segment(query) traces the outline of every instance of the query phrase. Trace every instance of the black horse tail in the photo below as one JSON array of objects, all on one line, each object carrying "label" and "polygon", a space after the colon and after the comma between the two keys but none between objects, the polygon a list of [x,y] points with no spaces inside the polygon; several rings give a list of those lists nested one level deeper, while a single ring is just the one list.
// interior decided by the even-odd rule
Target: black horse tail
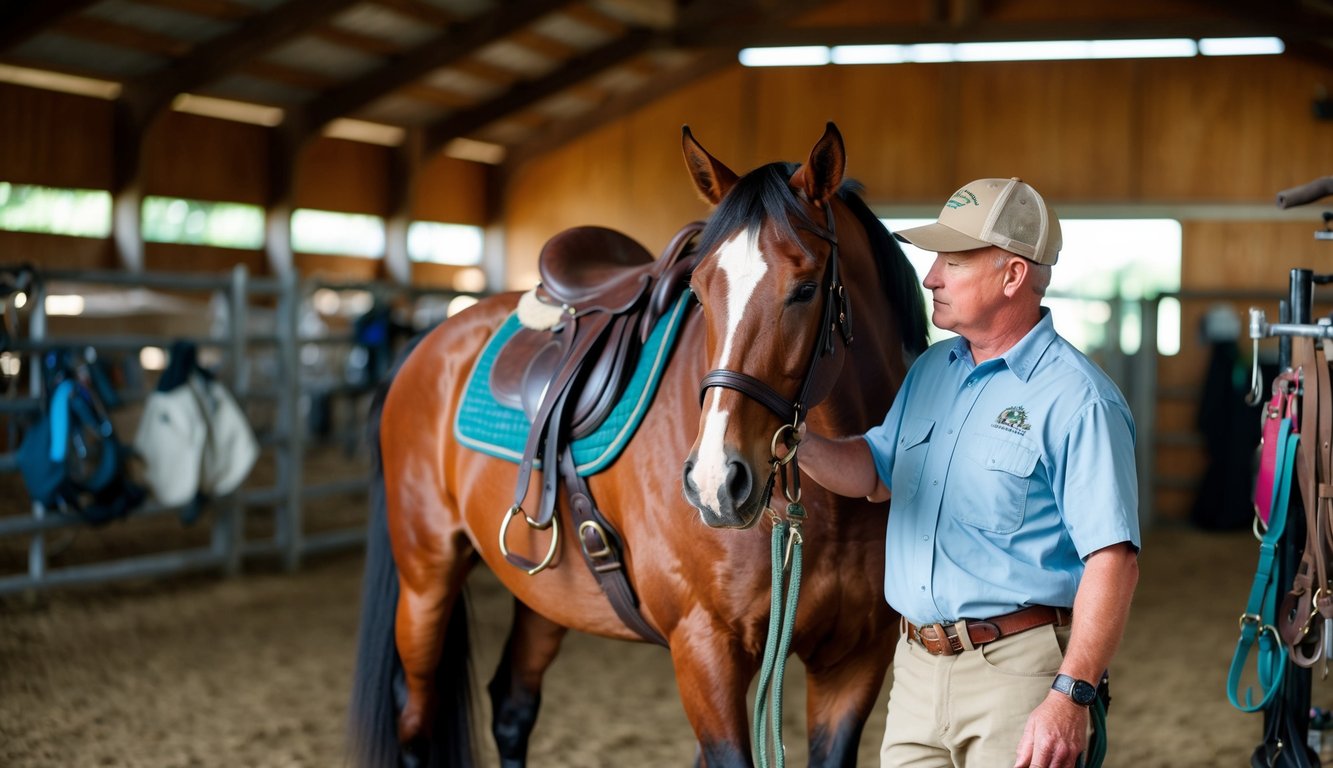
[{"label": "black horse tail", "polygon": [[379,436],[384,399],[398,370],[422,336],[411,341],[384,382],[379,385],[370,408],[367,430],[371,457],[370,510],[356,664],[349,710],[349,751],[352,764],[361,768],[392,768],[402,765],[424,768],[461,768],[475,765],[472,720],[472,683],[468,609],[465,593],[458,594],[445,634],[445,643],[435,677],[436,702],[425,743],[416,743],[408,751],[398,740],[397,717],[406,697],[403,668],[395,645],[394,629],[399,593],[398,573],[389,541],[385,484]]}]

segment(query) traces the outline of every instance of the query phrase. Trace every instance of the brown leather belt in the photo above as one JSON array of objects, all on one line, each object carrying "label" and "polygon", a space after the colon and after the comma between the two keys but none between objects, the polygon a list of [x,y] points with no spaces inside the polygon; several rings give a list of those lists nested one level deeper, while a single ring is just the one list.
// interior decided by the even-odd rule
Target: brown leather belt
[{"label": "brown leather belt", "polygon": [[903,619],[908,639],[918,643],[930,654],[940,656],[951,656],[962,652],[967,649],[959,635],[959,628],[965,626],[971,647],[978,647],[1001,638],[1046,625],[1065,626],[1070,623],[1071,613],[1069,609],[1038,605],[988,619],[968,619],[957,622],[939,623],[919,627]]}]

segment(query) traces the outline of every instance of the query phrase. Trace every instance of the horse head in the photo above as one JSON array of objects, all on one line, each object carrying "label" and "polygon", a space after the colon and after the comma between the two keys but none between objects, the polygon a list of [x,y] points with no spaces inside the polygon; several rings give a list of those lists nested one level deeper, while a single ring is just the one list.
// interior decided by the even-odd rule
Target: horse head
[{"label": "horse head", "polygon": [[[709,373],[701,383],[701,412],[698,434],[683,467],[683,491],[707,525],[744,529],[754,524],[767,502],[776,460],[790,454],[793,435],[808,410],[827,394],[841,370],[851,332],[839,262],[838,208],[847,209],[838,196],[845,167],[844,143],[836,127],[831,122],[803,165],[770,163],[739,177],[705,150],[685,127],[682,140],[685,159],[699,193],[716,207],[699,241],[699,260],[690,282],[703,310]],[[862,231],[853,240],[868,251]]]}]

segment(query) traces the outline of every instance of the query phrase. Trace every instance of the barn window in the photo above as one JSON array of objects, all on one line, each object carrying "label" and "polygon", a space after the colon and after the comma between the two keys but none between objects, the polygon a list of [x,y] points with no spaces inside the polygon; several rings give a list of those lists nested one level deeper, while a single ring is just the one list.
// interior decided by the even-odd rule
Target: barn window
[{"label": "barn window", "polygon": [[101,238],[109,237],[112,221],[112,200],[109,192],[96,190],[56,188],[0,182],[0,230],[5,230]]},{"label": "barn window", "polygon": [[298,209],[293,213],[291,221],[291,238],[293,250],[298,252],[378,258],[383,258],[386,244],[385,225],[383,218],[361,214],[352,214],[310,209]]},{"label": "barn window", "polygon": [[408,230],[408,254],[411,261],[460,266],[475,266],[482,262],[483,237],[482,228],[475,226],[418,221],[410,224]]},{"label": "barn window", "polygon": [[146,196],[143,201],[142,214],[143,240],[150,242],[202,245],[231,248],[258,249],[264,245],[264,210],[258,206],[220,202],[211,202],[168,197]]},{"label": "barn window", "polygon": [[[1180,291],[1181,227],[1175,219],[1061,219],[1064,246],[1059,263],[1053,268],[1051,285],[1043,303],[1053,309],[1057,331],[1079,349],[1091,355],[1117,339],[1122,353],[1133,354],[1140,349],[1142,332],[1141,301]],[[1180,306],[1173,297],[1157,301],[1157,352],[1162,355],[1175,355],[1180,349]],[[903,243],[904,250],[922,280],[934,259],[934,254]],[[891,231],[932,223],[933,219],[882,219]],[[931,327],[932,342],[954,334]],[[929,292],[923,288],[929,307]]]}]

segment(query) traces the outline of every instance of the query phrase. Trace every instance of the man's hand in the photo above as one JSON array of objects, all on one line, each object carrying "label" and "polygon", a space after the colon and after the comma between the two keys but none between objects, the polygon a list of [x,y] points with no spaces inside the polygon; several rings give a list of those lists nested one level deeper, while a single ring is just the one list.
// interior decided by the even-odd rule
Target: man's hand
[{"label": "man's hand", "polygon": [[1029,716],[1017,753],[1015,768],[1074,768],[1078,757],[1086,750],[1090,717],[1088,709],[1076,704],[1065,695],[1052,691],[1040,705]]}]

